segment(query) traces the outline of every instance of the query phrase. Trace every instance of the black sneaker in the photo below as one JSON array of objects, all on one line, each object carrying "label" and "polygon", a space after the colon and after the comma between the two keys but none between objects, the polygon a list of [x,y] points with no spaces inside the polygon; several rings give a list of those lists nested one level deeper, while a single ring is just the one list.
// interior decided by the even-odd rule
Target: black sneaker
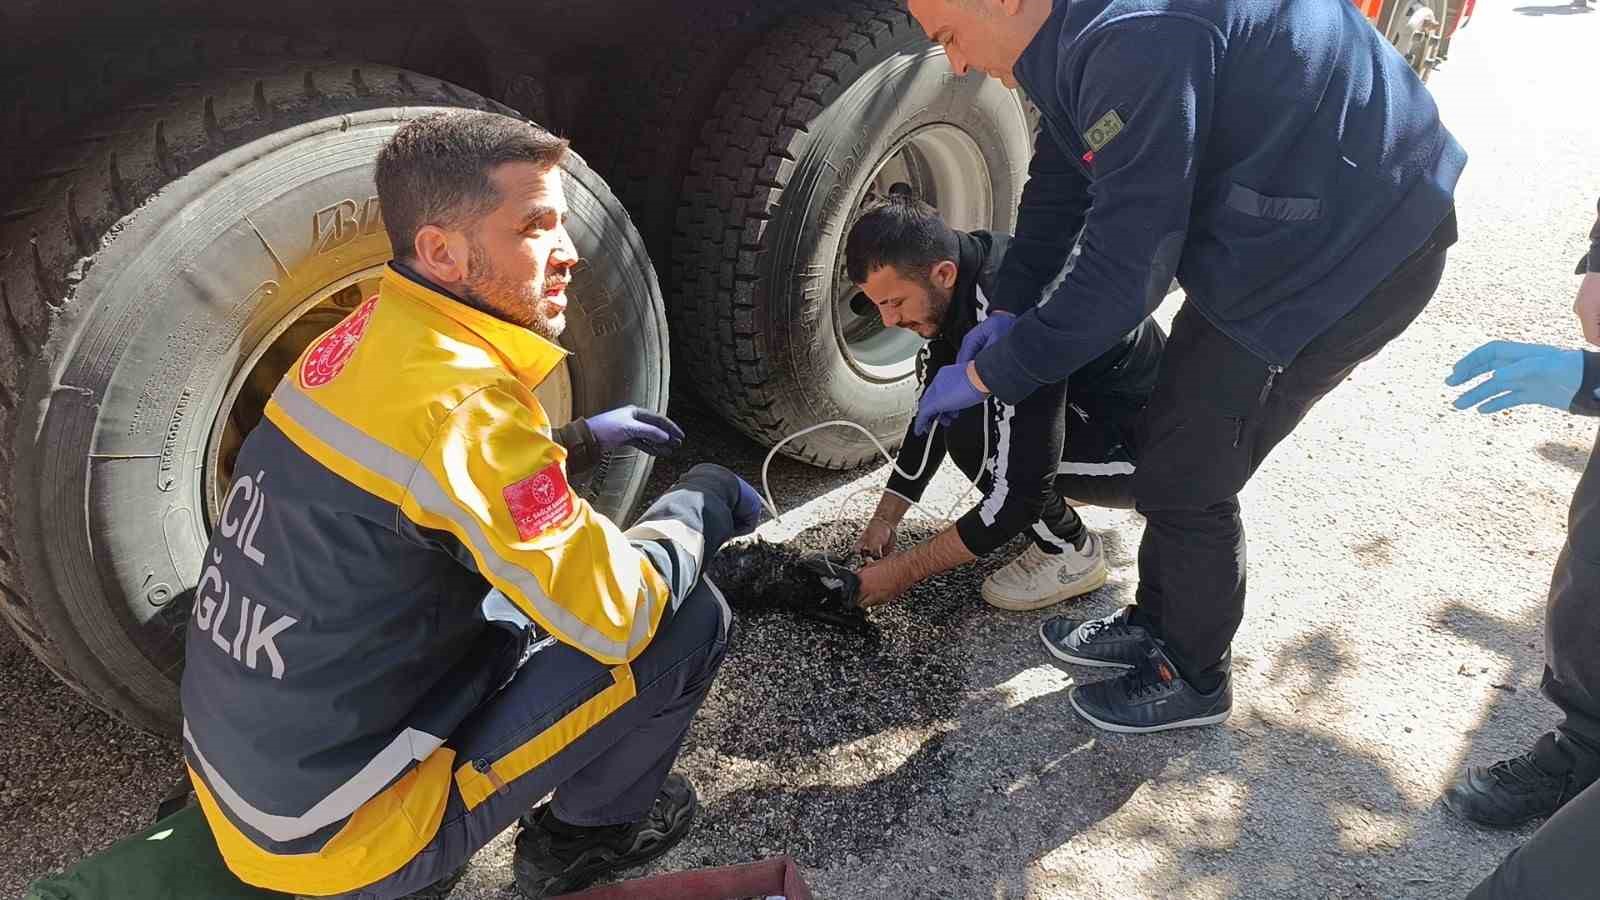
[{"label": "black sneaker", "polygon": [[1181,676],[1163,651],[1154,645],[1142,664],[1132,672],[1107,680],[1074,688],[1068,696],[1073,707],[1082,717],[1101,729],[1115,732],[1140,734],[1220,723],[1228,718],[1232,706],[1231,676],[1224,674],[1222,684],[1209,693],[1199,693]]},{"label": "black sneaker", "polygon": [[580,828],[556,821],[548,803],[523,817],[515,849],[515,881],[523,896],[536,900],[580,890],[602,876],[651,862],[678,844],[689,831],[698,808],[695,790],[686,778],[672,773],[666,780],[648,817],[643,822],[606,827]]},{"label": "black sneaker", "polygon": [[1071,619],[1063,616],[1054,616],[1041,623],[1039,634],[1049,652],[1058,659],[1070,663],[1093,667],[1134,668],[1144,661],[1154,644],[1147,628],[1130,623],[1129,616],[1133,607],[1129,606],[1103,618],[1090,620]]},{"label": "black sneaker", "polygon": [[1443,794],[1443,804],[1462,819],[1488,828],[1509,829],[1533,820],[1548,817],[1588,786],[1588,781],[1581,780],[1571,771],[1551,772],[1539,764],[1538,748],[1520,756],[1498,762],[1488,767],[1469,767],[1463,777]]}]

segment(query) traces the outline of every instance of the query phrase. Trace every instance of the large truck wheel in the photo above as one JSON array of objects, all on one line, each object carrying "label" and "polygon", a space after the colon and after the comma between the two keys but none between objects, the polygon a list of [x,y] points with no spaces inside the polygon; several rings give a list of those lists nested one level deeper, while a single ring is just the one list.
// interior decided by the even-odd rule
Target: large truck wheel
[{"label": "large truck wheel", "polygon": [[[378,147],[406,120],[438,108],[491,106],[483,98],[426,76],[378,65],[282,64],[233,70],[221,84],[192,85],[113,120],[90,123],[81,140],[58,148],[49,179],[0,206],[0,449],[8,475],[0,485],[0,607],[27,644],[53,670],[97,704],[148,730],[175,731],[185,626],[205,544],[242,438],[259,420],[268,394],[305,345],[371,293],[390,253],[370,172]],[[660,408],[667,398],[664,308],[641,240],[602,181],[575,157],[566,171],[574,238],[588,265],[575,282],[566,342],[576,355],[542,393],[555,418],[631,403]],[[580,488],[608,515],[626,516],[647,480],[650,458],[628,453],[596,469]]]},{"label": "large truck wheel", "polygon": [[[1032,130],[1021,97],[990,79],[952,77],[942,50],[930,44],[897,0],[846,0],[799,16],[771,31],[737,72],[705,127],[685,185],[677,219],[668,306],[676,334],[696,388],[740,430],[769,445],[807,426],[836,418],[857,421],[890,445],[898,442],[915,406],[914,359],[921,340],[909,332],[884,329],[870,304],[863,304],[844,273],[843,240],[863,205],[894,192],[910,192],[935,205],[957,229],[1010,229],[1032,149]],[[871,442],[854,430],[828,428],[786,445],[786,453],[817,465],[846,469],[877,457]]]}]

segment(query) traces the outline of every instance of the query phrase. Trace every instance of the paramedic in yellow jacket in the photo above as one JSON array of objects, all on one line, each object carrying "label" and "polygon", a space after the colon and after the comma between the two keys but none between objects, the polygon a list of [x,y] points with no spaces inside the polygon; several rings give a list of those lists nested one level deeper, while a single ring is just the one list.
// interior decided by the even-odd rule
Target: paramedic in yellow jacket
[{"label": "paramedic in yellow jacket", "polygon": [[[273,394],[264,421],[245,441],[195,596],[183,686],[185,753],[195,790],[229,867],[248,884],[301,896],[444,897],[472,853],[519,819],[515,878],[529,898],[567,892],[603,874],[653,859],[683,837],[696,811],[694,788],[669,770],[722,659],[731,618],[727,604],[699,572],[727,539],[756,527],[762,505],[751,487],[723,467],[699,465],[625,533],[568,488],[567,457],[533,391],[560,364],[566,288],[578,259],[568,236],[560,167],[567,144],[527,123],[490,113],[452,111],[402,126],[378,156],[377,184],[396,258],[376,295],[308,348]],[[599,418],[583,439],[605,446],[655,436],[660,420],[625,409]]]}]

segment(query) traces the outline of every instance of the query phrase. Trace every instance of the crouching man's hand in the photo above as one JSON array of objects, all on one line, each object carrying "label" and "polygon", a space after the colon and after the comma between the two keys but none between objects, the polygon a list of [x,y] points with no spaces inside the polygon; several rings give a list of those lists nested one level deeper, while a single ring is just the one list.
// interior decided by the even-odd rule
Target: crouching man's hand
[{"label": "crouching man's hand", "polygon": [[876,509],[864,528],[856,547],[857,552],[865,557],[881,560],[895,551],[898,525],[910,507],[910,501],[892,492],[885,491]]},{"label": "crouching man's hand", "polygon": [[897,537],[897,526],[889,522],[874,518],[868,522],[858,541],[856,549],[860,555],[879,561],[893,552]]}]

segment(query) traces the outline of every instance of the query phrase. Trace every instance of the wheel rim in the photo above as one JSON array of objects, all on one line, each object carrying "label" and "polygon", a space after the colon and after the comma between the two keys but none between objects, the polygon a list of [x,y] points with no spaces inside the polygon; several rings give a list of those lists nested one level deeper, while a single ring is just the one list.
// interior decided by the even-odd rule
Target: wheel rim
[{"label": "wheel rim", "polygon": [[[308,344],[337,324],[367,298],[376,295],[385,266],[379,265],[354,272],[312,293],[283,316],[247,352],[241,351],[241,361],[213,418],[203,469],[197,473],[205,503],[207,528],[215,528],[232,479],[234,463],[243,439],[260,422],[270,395]],[[572,418],[573,388],[569,368],[564,361],[535,392],[554,425],[564,424]]]},{"label": "wheel rim", "polygon": [[[961,129],[938,123],[912,132],[882,158],[853,207],[857,215],[875,202],[896,195],[908,194],[935,206],[950,226],[961,231],[986,228],[993,224],[994,207],[988,166],[977,143]],[[834,318],[836,339],[846,360],[862,377],[879,382],[895,382],[908,376],[914,371],[914,359],[924,340],[914,332],[898,328],[885,328],[875,308],[850,279],[845,264],[844,242],[848,227],[842,233],[836,255]]]}]

